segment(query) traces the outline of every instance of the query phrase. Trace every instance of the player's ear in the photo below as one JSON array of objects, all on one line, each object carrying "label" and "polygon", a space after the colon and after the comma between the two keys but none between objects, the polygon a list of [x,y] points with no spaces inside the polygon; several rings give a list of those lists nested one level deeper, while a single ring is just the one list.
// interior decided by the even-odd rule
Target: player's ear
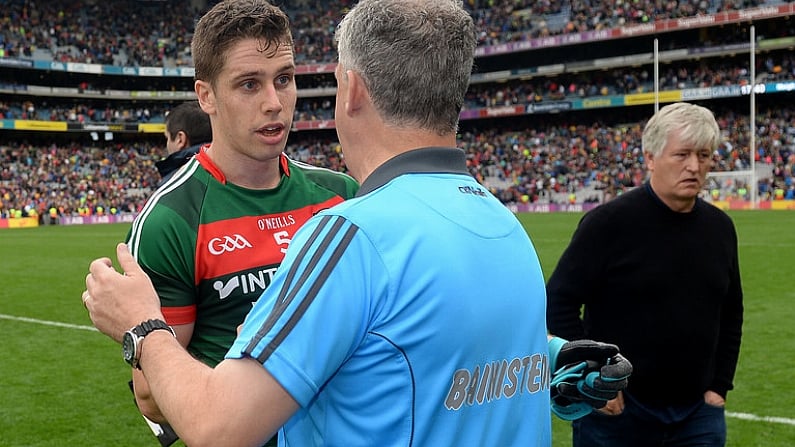
[{"label": "player's ear", "polygon": [[211,84],[208,82],[200,80],[196,80],[194,84],[194,89],[196,93],[199,104],[203,111],[208,114],[213,114],[215,110],[215,101],[214,92]]}]

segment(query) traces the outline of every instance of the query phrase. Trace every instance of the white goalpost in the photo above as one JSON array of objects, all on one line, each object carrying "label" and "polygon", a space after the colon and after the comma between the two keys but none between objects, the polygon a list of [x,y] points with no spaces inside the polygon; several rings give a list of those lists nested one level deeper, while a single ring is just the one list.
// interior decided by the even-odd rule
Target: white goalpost
[{"label": "white goalpost", "polygon": [[[735,199],[741,199],[749,201],[752,209],[758,208],[758,189],[755,162],[756,145],[755,134],[756,107],[755,103],[756,85],[755,54],[756,50],[755,39],[755,26],[750,25],[750,85],[750,136],[749,147],[750,169],[741,171],[713,172],[709,173],[703,194],[704,198],[711,201]],[[654,38],[653,50],[655,113],[659,110],[659,54],[658,39]]]},{"label": "white goalpost", "polygon": [[702,198],[711,202],[737,200],[744,200],[750,202],[753,209],[757,207],[752,197],[756,192],[754,187],[756,180],[756,176],[753,170],[743,170],[741,171],[732,171],[710,172],[707,177],[707,181],[702,192]]},{"label": "white goalpost", "polygon": [[749,153],[750,159],[751,189],[751,208],[756,210],[758,201],[757,183],[755,165],[756,143],[755,136],[756,128],[755,124],[756,110],[755,102],[756,82],[755,57],[755,28],[753,24],[750,27],[750,77],[751,84],[750,101],[750,132]]},{"label": "white goalpost", "polygon": [[707,177],[707,181],[702,195],[704,199],[714,202],[718,201],[741,200],[747,201],[752,209],[758,209],[758,187],[755,162],[756,144],[755,134],[756,130],[756,113],[755,96],[756,92],[755,47],[755,28],[752,24],[749,28],[750,46],[749,56],[750,60],[750,82],[751,86],[749,95],[750,99],[749,121],[750,131],[748,148],[750,169],[739,171],[710,172]]}]

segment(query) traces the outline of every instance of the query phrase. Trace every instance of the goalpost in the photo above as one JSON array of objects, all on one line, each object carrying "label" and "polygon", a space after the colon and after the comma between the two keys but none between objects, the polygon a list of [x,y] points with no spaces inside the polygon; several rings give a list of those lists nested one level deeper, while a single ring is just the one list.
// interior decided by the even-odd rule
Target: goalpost
[{"label": "goalpost", "polygon": [[[709,173],[703,196],[707,200],[713,201],[733,199],[749,200],[751,209],[756,209],[758,202],[758,190],[755,162],[756,148],[755,133],[756,107],[755,103],[756,85],[755,54],[756,50],[755,37],[755,26],[751,24],[749,28],[750,46],[750,82],[751,86],[749,94],[750,100],[750,132],[749,153],[750,169],[741,171],[715,172]],[[658,39],[654,38],[653,50],[655,113],[659,110],[659,54]]]},{"label": "goalpost", "polygon": [[756,194],[755,187],[756,176],[752,170],[744,170],[740,171],[732,171],[710,172],[707,176],[707,180],[702,193],[702,198],[711,202],[737,200],[744,200],[750,203],[752,208],[757,208],[752,196]]}]

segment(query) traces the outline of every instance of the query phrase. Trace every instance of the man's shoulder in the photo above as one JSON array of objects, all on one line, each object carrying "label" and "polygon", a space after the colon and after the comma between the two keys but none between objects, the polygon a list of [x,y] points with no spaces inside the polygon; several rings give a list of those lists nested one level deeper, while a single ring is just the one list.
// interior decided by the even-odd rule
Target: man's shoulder
[{"label": "man's shoulder", "polygon": [[308,176],[312,176],[314,178],[326,177],[339,178],[345,178],[353,180],[348,174],[325,167],[313,165],[287,157],[288,162],[290,166],[291,171],[296,169]]},{"label": "man's shoulder", "polygon": [[352,198],[358,190],[359,184],[348,174],[327,168],[310,165],[306,163],[287,158],[290,165],[290,171],[299,173],[300,177],[304,178],[308,182],[315,184],[330,190],[344,198]]},{"label": "man's shoulder", "polygon": [[165,183],[159,186],[149,197],[144,207],[135,220],[137,225],[145,224],[150,227],[158,227],[162,225],[170,225],[170,221],[177,215],[185,219],[192,215],[198,215],[200,209],[205,203],[205,199],[208,183],[209,174],[195,161],[191,161],[185,170],[178,172]]},{"label": "man's shoulder", "polygon": [[702,213],[709,219],[714,220],[715,222],[726,226],[727,227],[734,228],[734,223],[732,219],[726,211],[704,200],[699,198],[697,204]]},{"label": "man's shoulder", "polygon": [[636,209],[638,202],[644,200],[646,193],[643,186],[639,186],[627,191],[604,203],[592,209],[588,214],[597,215],[610,215]]}]

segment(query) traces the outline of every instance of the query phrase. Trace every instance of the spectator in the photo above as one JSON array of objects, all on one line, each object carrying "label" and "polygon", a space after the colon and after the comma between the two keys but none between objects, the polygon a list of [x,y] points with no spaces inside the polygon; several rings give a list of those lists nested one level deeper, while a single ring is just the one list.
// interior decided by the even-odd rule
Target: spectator
[{"label": "spectator", "polygon": [[647,183],[585,214],[547,283],[547,319],[550,333],[569,339],[594,338],[616,344],[633,361],[634,373],[627,389],[605,407],[602,414],[591,414],[572,423],[574,446],[630,447],[665,444],[722,446],[726,443],[725,399],[732,386],[740,348],[743,317],[743,297],[738,260],[737,237],[733,223],[725,213],[699,199],[721,132],[710,110],[690,103],[673,103],[662,108],[646,124],[643,134],[643,148],[650,177]]},{"label": "spectator", "polygon": [[211,142],[212,138],[212,131],[209,117],[201,108],[198,101],[191,101],[180,104],[166,115],[165,130],[167,156],[154,164],[161,177],[160,185],[166,182],[176,170],[192,158],[202,146]]}]

